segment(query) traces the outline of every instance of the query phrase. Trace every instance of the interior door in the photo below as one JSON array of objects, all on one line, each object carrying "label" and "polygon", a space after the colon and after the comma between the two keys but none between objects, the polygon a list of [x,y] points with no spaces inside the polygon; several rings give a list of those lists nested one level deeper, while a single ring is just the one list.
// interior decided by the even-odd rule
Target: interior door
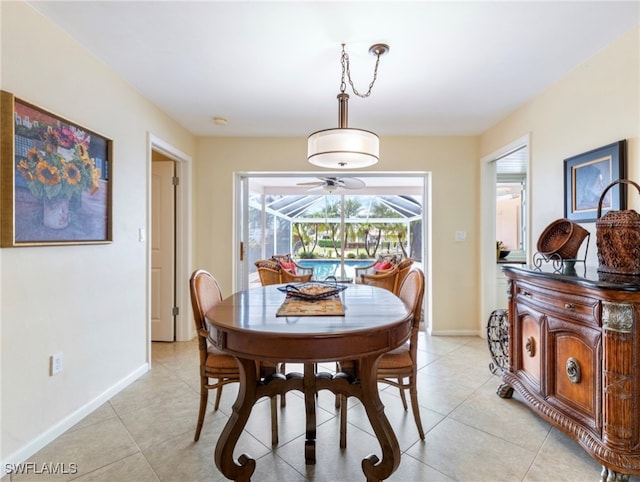
[{"label": "interior door", "polygon": [[249,250],[249,225],[247,221],[249,214],[249,197],[248,180],[246,176],[241,176],[237,179],[236,204],[240,208],[235,210],[235,221],[236,251],[235,249],[236,261],[234,264],[235,274],[235,286],[237,292],[249,288]]},{"label": "interior door", "polygon": [[165,158],[159,160],[154,152],[152,167],[152,179],[151,248],[152,254],[151,295],[151,337],[153,341],[175,341],[175,316],[174,312],[175,300],[175,187],[173,183],[175,168],[174,162]]}]

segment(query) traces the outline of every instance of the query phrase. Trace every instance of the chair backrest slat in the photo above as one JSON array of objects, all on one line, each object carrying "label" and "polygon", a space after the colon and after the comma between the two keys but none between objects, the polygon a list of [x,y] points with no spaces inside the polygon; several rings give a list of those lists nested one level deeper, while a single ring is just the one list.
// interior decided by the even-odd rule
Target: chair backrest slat
[{"label": "chair backrest slat", "polygon": [[222,300],[222,294],[218,282],[211,274],[204,270],[196,270],[192,275],[190,281],[190,289],[193,312],[197,331],[202,329],[206,330],[205,314],[218,303]]},{"label": "chair backrest slat", "polygon": [[413,325],[418,326],[422,318],[422,307],[424,295],[425,283],[424,274],[420,268],[413,267],[408,273],[404,279],[398,291],[398,295],[412,311],[413,315]]}]

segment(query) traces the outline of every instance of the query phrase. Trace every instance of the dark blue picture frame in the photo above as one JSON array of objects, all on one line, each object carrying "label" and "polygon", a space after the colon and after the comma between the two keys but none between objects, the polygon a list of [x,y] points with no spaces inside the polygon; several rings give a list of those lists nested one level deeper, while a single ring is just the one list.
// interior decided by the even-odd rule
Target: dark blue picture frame
[{"label": "dark blue picture frame", "polygon": [[[626,177],[626,140],[621,140],[604,146],[572,157],[564,160],[564,178],[565,194],[564,217],[578,223],[593,222],[597,221],[597,215],[599,200],[606,188],[615,180]],[[602,203],[602,215],[611,210],[626,210],[626,185],[618,184],[607,191]]]}]

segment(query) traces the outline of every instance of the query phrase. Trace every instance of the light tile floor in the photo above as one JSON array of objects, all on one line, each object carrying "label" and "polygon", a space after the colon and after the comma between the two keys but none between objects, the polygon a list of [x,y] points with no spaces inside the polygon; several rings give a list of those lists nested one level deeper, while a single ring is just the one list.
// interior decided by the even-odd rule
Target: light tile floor
[{"label": "light tile floor", "polygon": [[[575,442],[533,414],[515,395],[513,399],[500,399],[495,392],[501,381],[488,370],[490,360],[486,340],[473,337],[431,337],[421,333],[420,344],[419,397],[426,440],[420,441],[410,409],[405,412],[395,389],[381,385],[381,398],[400,444],[402,455],[400,466],[389,480],[406,481],[575,481],[599,481],[600,465],[589,458]],[[214,446],[230,412],[237,392],[235,384],[225,387],[219,411],[214,412],[211,402],[200,441],[193,442],[199,399],[198,356],[197,343],[153,343],[153,369],[36,454],[29,460],[40,467],[45,463],[76,463],[77,473],[72,475],[13,475],[3,477],[1,482],[62,480],[93,481],[225,481],[213,463]],[[305,426],[303,398],[296,392],[288,392],[286,408],[279,408],[279,445],[272,449],[268,400],[257,403],[236,449],[235,458],[245,451],[258,461],[253,481],[364,481],[360,463],[370,453],[381,454],[365,413],[358,400],[349,400],[347,449],[339,449],[339,423],[332,393],[321,392],[318,399],[316,465],[306,466],[304,462],[304,442]],[[322,371],[332,371],[329,363]],[[289,370],[301,369],[288,365]]]}]

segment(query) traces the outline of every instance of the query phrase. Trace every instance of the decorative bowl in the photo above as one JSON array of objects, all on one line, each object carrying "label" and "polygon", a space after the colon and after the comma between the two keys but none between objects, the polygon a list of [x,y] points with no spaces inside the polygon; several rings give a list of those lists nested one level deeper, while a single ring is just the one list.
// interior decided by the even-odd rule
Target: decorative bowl
[{"label": "decorative bowl", "polygon": [[278,290],[285,292],[288,296],[292,296],[301,299],[312,301],[328,298],[333,296],[348,288],[348,285],[334,283],[312,282],[306,282],[308,283],[291,284],[277,287]]}]

